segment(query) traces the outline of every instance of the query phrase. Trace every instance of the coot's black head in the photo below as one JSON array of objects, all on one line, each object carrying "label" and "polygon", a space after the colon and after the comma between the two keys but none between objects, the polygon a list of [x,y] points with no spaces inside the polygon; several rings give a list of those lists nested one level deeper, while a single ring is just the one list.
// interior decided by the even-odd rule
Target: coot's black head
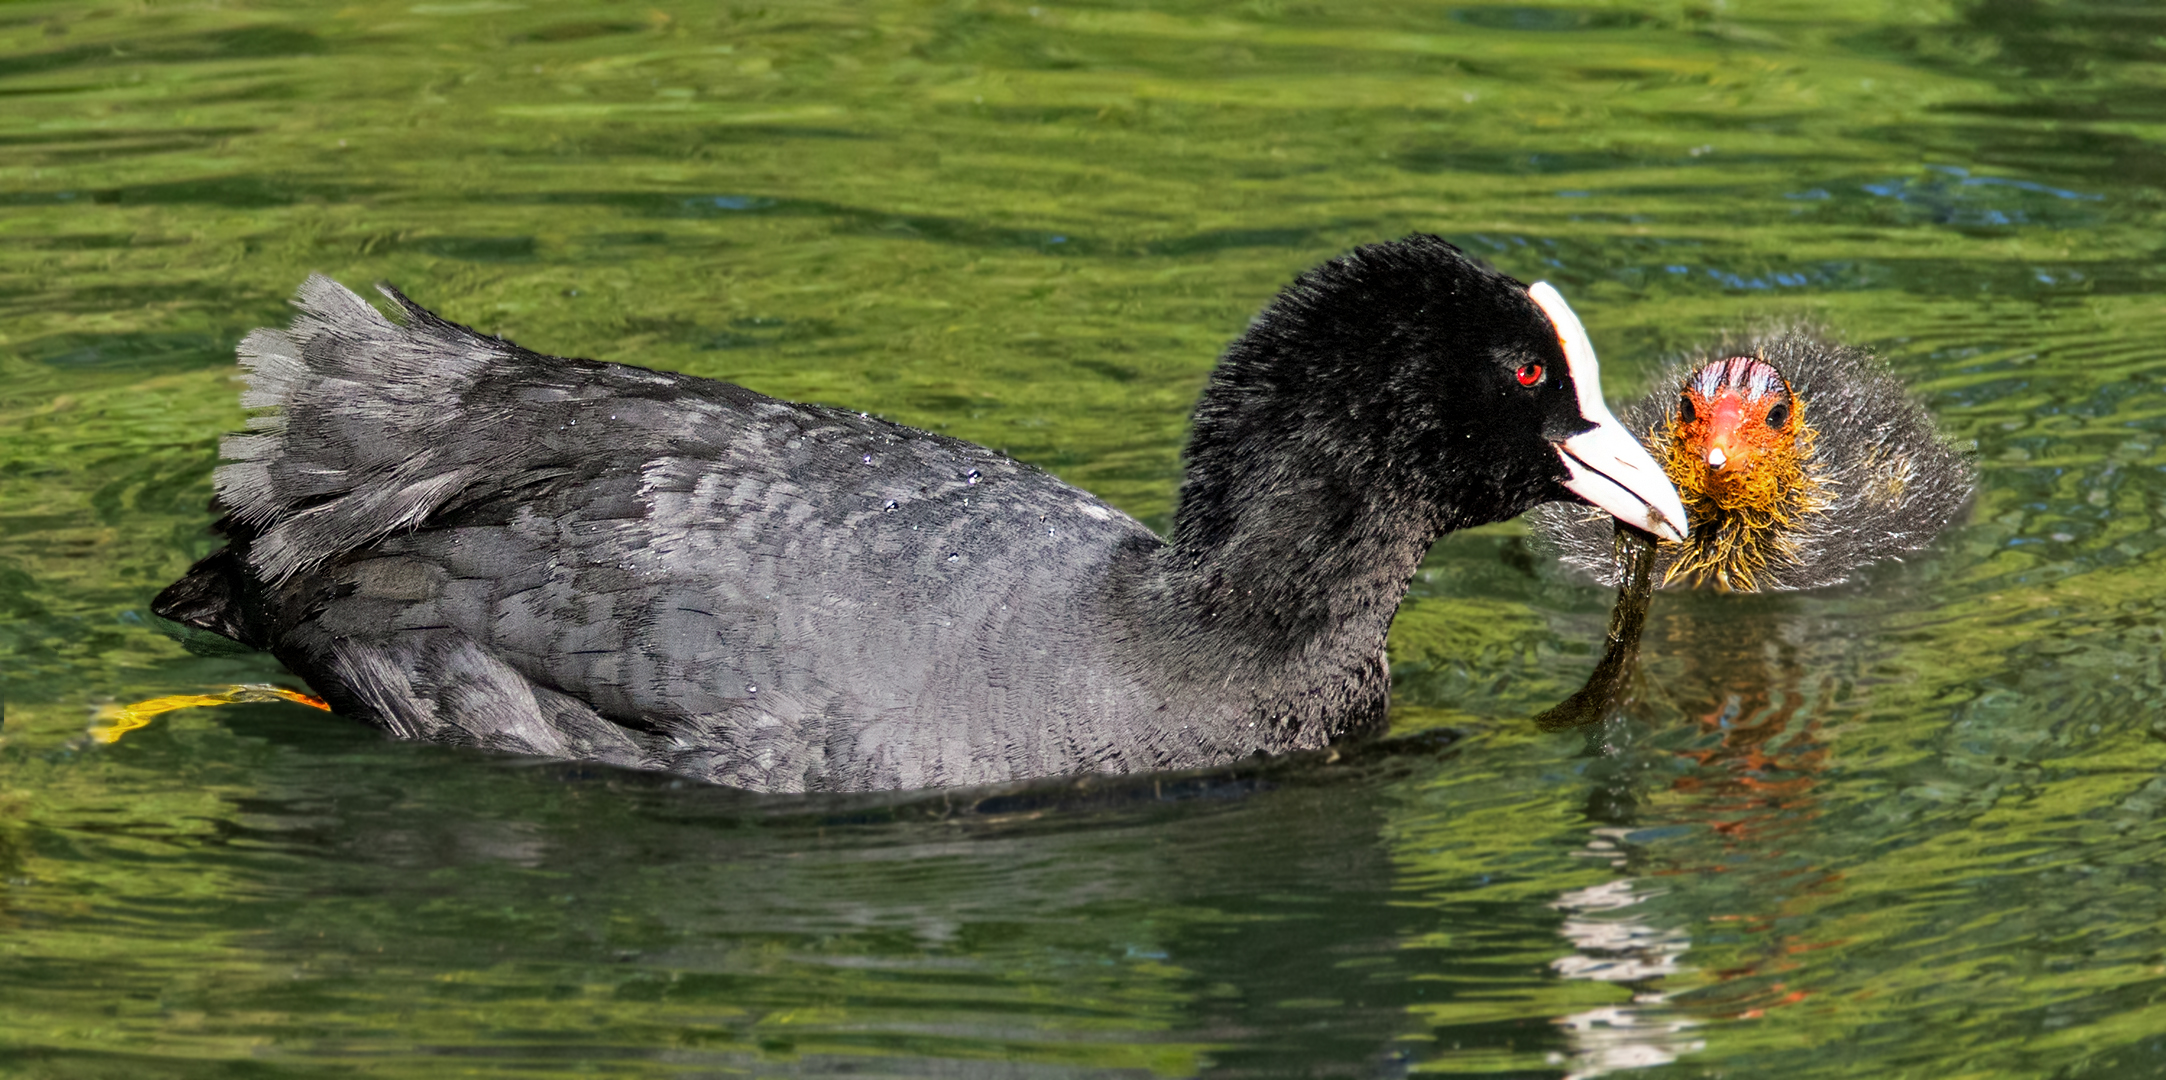
[{"label": "coot's black head", "polygon": [[1506,519],[1545,501],[1589,501],[1635,526],[1664,535],[1681,536],[1685,514],[1663,472],[1611,414],[1602,399],[1594,354],[1575,316],[1549,285],[1528,286],[1475,262],[1438,237],[1420,235],[1359,249],[1306,273],[1282,293],[1226,352],[1196,409],[1175,543],[1209,547],[1259,523],[1245,505],[1261,498],[1306,503],[1322,530],[1356,528],[1382,517],[1436,532]]}]

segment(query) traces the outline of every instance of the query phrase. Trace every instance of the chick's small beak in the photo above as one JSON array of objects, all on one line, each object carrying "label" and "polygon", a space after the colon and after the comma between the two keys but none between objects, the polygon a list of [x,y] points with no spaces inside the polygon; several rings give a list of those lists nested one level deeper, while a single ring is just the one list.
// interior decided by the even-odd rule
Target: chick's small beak
[{"label": "chick's small beak", "polygon": [[1601,396],[1597,359],[1584,329],[1561,295],[1544,281],[1529,288],[1529,296],[1555,326],[1576,391],[1581,416],[1594,427],[1555,444],[1569,475],[1565,487],[1576,495],[1626,523],[1666,539],[1683,541],[1689,530],[1680,496],[1660,466],[1612,414]]},{"label": "chick's small beak", "polygon": [[1733,394],[1725,393],[1707,411],[1708,417],[1706,429],[1707,461],[1709,467],[1719,471],[1737,455],[1741,438],[1741,429],[1746,419],[1742,402]]}]

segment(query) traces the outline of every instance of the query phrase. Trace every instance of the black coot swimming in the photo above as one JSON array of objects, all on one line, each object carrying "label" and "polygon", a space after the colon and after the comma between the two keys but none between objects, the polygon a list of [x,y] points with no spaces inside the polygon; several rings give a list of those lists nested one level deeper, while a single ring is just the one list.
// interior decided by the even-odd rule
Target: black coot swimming
[{"label": "black coot swimming", "polygon": [[389,289],[399,324],[321,276],[303,285],[291,329],[255,331],[241,345],[252,431],[228,438],[215,479],[228,543],[157,597],[159,615],[271,651],[340,711],[401,736],[663,770],[762,791],[887,789],[1203,766],[1381,731],[1389,698],[1385,634],[1426,548],[1445,531],[1511,517],[1545,501],[1584,499],[1643,529],[1681,537],[1683,506],[1659,467],[1603,406],[1594,354],[1563,298],[1482,267],[1439,238],[1419,236],[1359,249],[1302,275],[1225,352],[1196,407],[1175,525],[1166,540],[1087,493],[988,449],[849,411],[776,400],[728,383],[532,352],[441,319]]}]

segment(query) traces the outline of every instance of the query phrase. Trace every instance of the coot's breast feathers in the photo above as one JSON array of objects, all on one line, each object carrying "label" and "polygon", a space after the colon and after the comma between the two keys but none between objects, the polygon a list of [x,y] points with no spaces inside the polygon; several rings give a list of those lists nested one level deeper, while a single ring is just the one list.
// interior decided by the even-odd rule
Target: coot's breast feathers
[{"label": "coot's breast feathers", "polygon": [[[1789,383],[1817,435],[1807,467],[1819,479],[1824,508],[1810,514],[1787,537],[1787,552],[1774,552],[1761,587],[1768,592],[1821,588],[1845,582],[1863,567],[1925,548],[1964,512],[1975,488],[1975,473],[1967,459],[1938,432],[1931,417],[1886,365],[1866,350],[1834,342],[1812,327],[1790,326],[1725,339],[1668,367],[1655,381],[1649,394],[1620,411],[1625,426],[1652,441],[1674,421],[1683,379],[1716,359],[1756,355],[1771,364]],[[1611,519],[1566,505],[1536,510],[1528,520],[1538,543],[1576,571],[1614,587],[1618,573]],[[1676,557],[1676,548],[1658,552],[1654,578],[1660,582]]]}]

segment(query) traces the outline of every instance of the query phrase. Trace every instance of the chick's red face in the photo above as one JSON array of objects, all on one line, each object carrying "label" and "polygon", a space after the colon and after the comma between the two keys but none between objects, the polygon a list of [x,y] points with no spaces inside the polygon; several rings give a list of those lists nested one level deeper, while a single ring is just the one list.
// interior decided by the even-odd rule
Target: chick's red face
[{"label": "chick's red face", "polygon": [[1797,443],[1796,404],[1789,385],[1772,366],[1753,357],[1734,357],[1709,363],[1686,380],[1679,403],[1675,441],[1680,455],[1712,494],[1740,488],[1772,459],[1786,460],[1795,456]]}]

